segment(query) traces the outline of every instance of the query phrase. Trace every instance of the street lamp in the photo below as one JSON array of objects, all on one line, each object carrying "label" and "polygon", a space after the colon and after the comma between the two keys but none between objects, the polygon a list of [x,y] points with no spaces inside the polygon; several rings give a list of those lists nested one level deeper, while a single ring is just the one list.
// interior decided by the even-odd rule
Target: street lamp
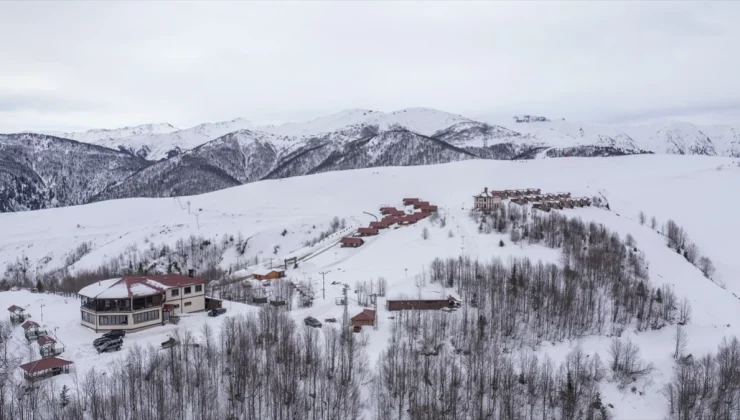
[{"label": "street lamp", "polygon": [[42,304],[40,305],[41,309],[41,320],[43,323],[43,307],[46,305]]}]

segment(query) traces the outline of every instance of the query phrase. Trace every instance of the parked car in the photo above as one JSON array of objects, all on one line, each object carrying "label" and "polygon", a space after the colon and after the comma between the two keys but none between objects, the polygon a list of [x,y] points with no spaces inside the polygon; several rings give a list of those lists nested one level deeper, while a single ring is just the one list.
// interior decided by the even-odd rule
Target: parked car
[{"label": "parked car", "polygon": [[100,353],[116,351],[120,351],[123,344],[123,339],[119,337],[120,338],[110,339],[102,343],[98,346],[96,346],[96,350]]},{"label": "parked car", "polygon": [[318,328],[322,327],[322,323],[317,319],[313,317],[309,316],[304,319],[304,324],[308,326]]},{"label": "parked car", "polygon": [[326,318],[324,322],[329,323],[333,323],[337,322],[336,318],[332,318],[334,317],[330,318]]},{"label": "parked car", "polygon": [[96,348],[105,342],[118,339],[123,339],[126,333],[122,330],[112,330],[105,333],[100,337],[94,340],[93,344]]},{"label": "parked car", "polygon": [[208,312],[208,316],[213,317],[215,317],[225,313],[227,309],[223,308],[215,308],[217,309],[213,309]]}]

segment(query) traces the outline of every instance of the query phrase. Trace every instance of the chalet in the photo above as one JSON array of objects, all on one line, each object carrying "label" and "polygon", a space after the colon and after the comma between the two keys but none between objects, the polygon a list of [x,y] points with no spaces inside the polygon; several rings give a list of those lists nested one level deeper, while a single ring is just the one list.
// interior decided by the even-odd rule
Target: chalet
[{"label": "chalet", "polygon": [[48,335],[47,331],[40,329],[41,328],[39,324],[31,320],[28,320],[21,325],[24,330],[25,337],[29,341],[35,341],[44,336]]},{"label": "chalet", "polygon": [[364,240],[360,238],[354,237],[343,237],[340,241],[342,247],[353,247],[353,248],[361,246],[364,244]]},{"label": "chalet", "polygon": [[47,358],[41,359],[25,364],[19,366],[24,372],[24,378],[29,381],[32,382],[48,378],[65,373],[69,373],[69,366],[73,364],[73,362],[59,357],[51,357]]},{"label": "chalet", "polygon": [[364,309],[363,311],[351,318],[350,323],[353,328],[354,332],[360,332],[362,326],[374,326],[376,321],[376,311],[369,309]]},{"label": "chalet", "polygon": [[417,215],[419,213],[414,213],[405,216],[400,220],[399,224],[403,226],[414,224],[420,219]]},{"label": "chalet", "polygon": [[169,275],[139,276],[128,276],[100,281],[81,289],[78,293],[81,297],[81,325],[97,331],[122,330],[139,330],[175,321],[180,314],[205,311],[205,281],[191,275]]},{"label": "chalet", "polygon": [[404,206],[414,205],[420,201],[418,198],[403,198],[403,202]]},{"label": "chalet", "polygon": [[555,209],[562,210],[563,208],[562,204],[558,201],[552,201],[548,202],[548,206],[549,205],[551,209]]},{"label": "chalet", "polygon": [[550,211],[550,207],[548,203],[544,202],[537,202],[532,205],[532,208],[535,209],[543,211],[548,212]]},{"label": "chalet", "polygon": [[369,227],[377,229],[385,229],[389,227],[389,223],[381,221],[377,221],[375,222],[371,222],[369,225]]},{"label": "chalet", "polygon": [[390,214],[395,211],[396,211],[395,207],[381,207],[380,209],[380,213],[384,215],[386,215]]},{"label": "chalet", "polygon": [[376,235],[378,234],[378,230],[377,228],[367,227],[362,227],[357,229],[357,233],[361,236],[371,236]]},{"label": "chalet", "polygon": [[420,208],[421,212],[426,213],[433,213],[437,212],[438,208],[437,206],[433,205],[425,205],[427,206],[423,206]]},{"label": "chalet", "polygon": [[271,269],[265,268],[258,268],[252,272],[252,277],[257,280],[273,280],[285,277],[285,269],[269,268]]},{"label": "chalet", "polygon": [[487,187],[485,187],[483,192],[479,194],[474,196],[474,208],[477,210],[486,211],[495,209],[499,207],[505,192],[497,191],[493,191],[489,192]]},{"label": "chalet", "polygon": [[568,208],[570,209],[574,208],[574,206],[572,200],[566,199],[565,200],[561,200],[561,203],[564,208]]},{"label": "chalet", "polygon": [[562,193],[558,193],[557,196],[562,199],[566,199],[571,197],[571,193],[569,192],[560,192]]},{"label": "chalet", "polygon": [[23,322],[29,317],[25,313],[25,309],[16,305],[13,305],[8,308],[10,315],[10,322],[13,324],[18,324]]},{"label": "chalet", "polygon": [[406,213],[402,210],[393,208],[387,213],[387,216],[402,216]]},{"label": "chalet", "polygon": [[419,201],[413,205],[414,209],[419,209],[425,206],[429,206],[430,204],[429,202],[425,201]]},{"label": "chalet", "polygon": [[391,225],[396,224],[397,224],[402,216],[384,216],[380,221],[380,223],[382,223],[390,227]]},{"label": "chalet", "polygon": [[386,302],[386,309],[389,311],[412,310],[439,310],[445,308],[459,308],[462,302],[451,296],[449,296],[445,299],[410,299],[388,300]]},{"label": "chalet", "polygon": [[526,193],[532,195],[537,195],[541,194],[541,190],[537,188],[529,188],[524,191],[528,192]]}]

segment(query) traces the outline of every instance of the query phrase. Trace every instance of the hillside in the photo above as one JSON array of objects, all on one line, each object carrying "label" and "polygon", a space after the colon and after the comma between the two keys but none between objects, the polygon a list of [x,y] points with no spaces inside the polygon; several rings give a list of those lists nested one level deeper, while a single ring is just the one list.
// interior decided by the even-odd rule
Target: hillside
[{"label": "hillside", "polygon": [[[178,129],[166,123],[58,135],[106,147],[132,156],[137,170],[121,173],[116,166],[98,165],[95,188],[82,191],[78,185],[66,186],[66,200],[54,200],[37,181],[18,181],[5,176],[0,183],[5,191],[20,191],[13,198],[0,199],[0,211],[15,211],[82,204],[115,198],[180,196],[186,194],[207,192],[264,179],[275,179],[331,171],[383,166],[401,166],[435,164],[478,158],[503,160],[568,157],[603,157],[650,153],[687,155],[740,156],[740,129],[729,125],[705,126],[673,121],[643,126],[626,126],[584,123],[527,115],[504,119],[482,117],[477,120],[429,108],[409,108],[388,113],[361,109],[352,109],[305,122],[261,126],[244,119],[202,124],[188,129]],[[65,152],[70,142],[46,135],[46,146],[63,163],[72,156]],[[13,163],[14,173],[33,178],[34,167],[22,159]],[[65,178],[59,167],[76,165],[70,162],[46,167],[46,178]],[[11,147],[10,136],[0,137],[0,146]],[[33,150],[30,143],[23,147]]]},{"label": "hillside", "polygon": [[[561,210],[556,213],[600,225],[626,239],[630,235],[645,262],[650,285],[670,288],[680,303],[686,297],[694,312],[684,329],[689,338],[685,353],[699,357],[715,350],[723,337],[740,334],[740,325],[733,321],[740,315],[739,284],[740,266],[735,262],[733,240],[740,233],[731,222],[737,198],[725,191],[740,188],[740,166],[728,158],[647,155],[600,159],[574,158],[511,162],[472,160],[441,165],[400,168],[381,167],[257,182],[202,195],[181,198],[114,200],[82,206],[0,215],[0,267],[6,279],[21,280],[62,267],[71,275],[114,263],[121,269],[140,263],[154,271],[167,269],[168,260],[186,264],[178,254],[196,244],[197,253],[189,252],[199,273],[212,263],[228,277],[236,279],[249,273],[254,262],[270,265],[290,256],[305,257],[288,275],[295,283],[306,282],[317,296],[310,308],[293,307],[288,317],[300,322],[305,316],[342,318],[342,307],[335,304],[345,282],[355,291],[348,306],[350,317],[363,308],[361,282],[386,278],[387,298],[379,298],[378,330],[366,326],[357,351],[368,357],[367,384],[353,383],[366,397],[381,365],[389,360],[384,352],[391,348],[392,324],[404,331],[402,320],[384,309],[384,300],[404,295],[458,293],[461,289],[444,289],[434,279],[433,259],[462,256],[483,262],[498,258],[504,263],[518,257],[561,267],[563,259],[558,245],[512,241],[509,234],[486,233],[469,214],[472,197],[485,186],[494,189],[536,187],[546,192],[568,191],[576,196],[605,197],[611,210],[593,207]],[[89,344],[96,335],[78,325],[76,304],[61,297],[20,292],[0,292],[0,303],[26,305],[37,320],[40,316],[38,303],[44,303],[44,325],[57,328],[80,377],[94,367],[98,372],[116,369],[113,361],[131,357],[133,345],[159,344],[169,334],[192,334],[195,342],[204,343],[202,325],[208,324],[217,341],[230,318],[242,323],[236,315],[257,316],[258,307],[227,302],[227,317],[211,319],[201,314],[186,318],[179,324],[131,334],[122,353],[97,355]],[[607,365],[608,375],[595,386],[612,417],[623,419],[664,418],[668,405],[661,388],[672,378],[673,327],[642,329],[638,319],[627,325],[621,335],[639,346],[643,358],[657,370],[621,390]],[[381,205],[401,206],[401,197],[419,196],[439,206],[446,223],[427,219],[416,225],[382,232],[358,249],[332,247],[340,232],[312,246],[321,233],[342,229],[331,218],[344,218],[348,231],[372,221]],[[549,356],[557,367],[577,345],[609,364],[610,334],[591,331],[579,337],[544,342],[514,351],[515,367],[525,355]],[[712,258],[717,268],[712,281],[666,245],[666,238],[648,226],[653,215],[661,226],[670,218],[681,224],[703,254]],[[422,319],[439,326],[449,322],[452,330],[418,338],[421,351],[430,343],[459,343],[453,325],[463,328],[463,313],[478,313],[467,298],[462,311]],[[445,360],[448,368],[467,361],[466,356],[443,350],[438,359],[423,357],[411,365],[421,366],[424,360]],[[357,418],[370,418],[372,413],[384,407],[369,399]],[[318,331],[319,343],[329,339],[336,327],[328,323]],[[54,384],[75,387],[70,375],[54,379]],[[21,363],[28,357],[23,346],[11,349]],[[702,191],[701,199],[687,200],[685,190]],[[321,272],[326,273],[326,299],[322,298]],[[645,226],[637,220],[640,209],[648,215]],[[696,217],[711,206],[713,217]],[[18,261],[29,269],[16,272]]]}]

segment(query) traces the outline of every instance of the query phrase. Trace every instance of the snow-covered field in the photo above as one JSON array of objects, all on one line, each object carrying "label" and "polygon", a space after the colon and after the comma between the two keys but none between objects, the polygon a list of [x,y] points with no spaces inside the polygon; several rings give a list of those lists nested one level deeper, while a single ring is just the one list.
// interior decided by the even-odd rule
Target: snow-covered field
[{"label": "snow-covered field", "polygon": [[[349,284],[384,277],[388,282],[388,296],[418,293],[418,276],[433,258],[463,255],[484,259],[522,256],[558,263],[559,251],[537,245],[512,246],[507,236],[479,234],[475,222],[468,217],[473,195],[484,188],[540,188],[545,192],[569,191],[575,196],[606,196],[612,211],[595,208],[561,210],[567,214],[602,223],[623,236],[631,233],[648,261],[651,280],[655,285],[671,284],[679,298],[689,297],[693,308],[687,352],[698,355],[714,350],[723,336],[740,335],[740,301],[733,293],[740,295],[740,265],[733,239],[740,237],[740,226],[734,219],[740,199],[740,167],[735,159],[702,157],[646,155],[603,159],[551,159],[520,162],[474,161],[423,167],[380,168],[339,172],[255,183],[207,194],[177,199],[125,199],[82,206],[0,215],[0,271],[20,257],[29,257],[31,270],[48,270],[61,266],[69,253],[81,242],[90,242],[93,250],[73,265],[70,270],[90,269],[134,244],[143,249],[149,244],[173,243],[192,234],[210,237],[241,234],[250,238],[249,249],[265,258],[303,254],[325,249],[328,240],[312,249],[302,249],[302,242],[311,239],[336,216],[345,217],[350,227],[367,225],[383,204],[401,207],[402,197],[419,197],[439,206],[448,217],[445,229],[424,220],[417,225],[384,231],[357,249],[332,247],[287,272],[291,279],[312,281],[317,297],[312,308],[294,309],[292,314],[298,322],[308,315],[341,319],[342,308],[334,303],[342,288],[333,281]],[[20,291],[0,293],[0,307],[5,308],[13,304],[28,308],[34,319],[54,331],[67,348],[63,356],[73,359],[78,373],[93,367],[104,368],[112,359],[122,357],[133,344],[158,344],[177,328],[190,329],[197,337],[201,324],[210,322],[217,331],[225,316],[213,319],[201,313],[184,318],[178,327],[170,326],[129,334],[123,352],[98,355],[90,344],[97,335],[79,325],[79,301],[58,296]],[[627,332],[641,348],[644,358],[657,366],[651,382],[638,384],[643,394],[621,391],[607,381],[601,385],[605,401],[614,405],[615,419],[663,419],[667,405],[659,390],[672,374],[672,327],[657,331]],[[660,224],[671,218],[685,228],[690,238],[716,264],[715,282],[726,285],[726,290],[702,276],[701,272],[665,245],[665,238],[647,226],[654,215]],[[389,335],[388,316],[380,299],[378,331],[366,327],[370,336],[368,351],[373,358],[382,351]],[[586,351],[599,353],[607,361],[608,338],[592,337],[580,341]],[[19,362],[32,360],[20,328],[15,328],[13,351]],[[545,344],[539,351],[558,361],[577,343]],[[227,317],[257,309],[233,302],[226,303]],[[639,210],[645,211],[649,222],[642,227],[638,221]],[[362,310],[350,297],[350,317]],[[222,266],[227,267],[236,257],[227,250]],[[321,272],[326,273],[326,299],[322,298]],[[424,285],[426,292],[441,291],[438,285]],[[63,383],[72,379],[63,375],[53,380]],[[421,231],[429,228],[429,239],[423,240]],[[500,248],[500,238],[509,245]]]}]

